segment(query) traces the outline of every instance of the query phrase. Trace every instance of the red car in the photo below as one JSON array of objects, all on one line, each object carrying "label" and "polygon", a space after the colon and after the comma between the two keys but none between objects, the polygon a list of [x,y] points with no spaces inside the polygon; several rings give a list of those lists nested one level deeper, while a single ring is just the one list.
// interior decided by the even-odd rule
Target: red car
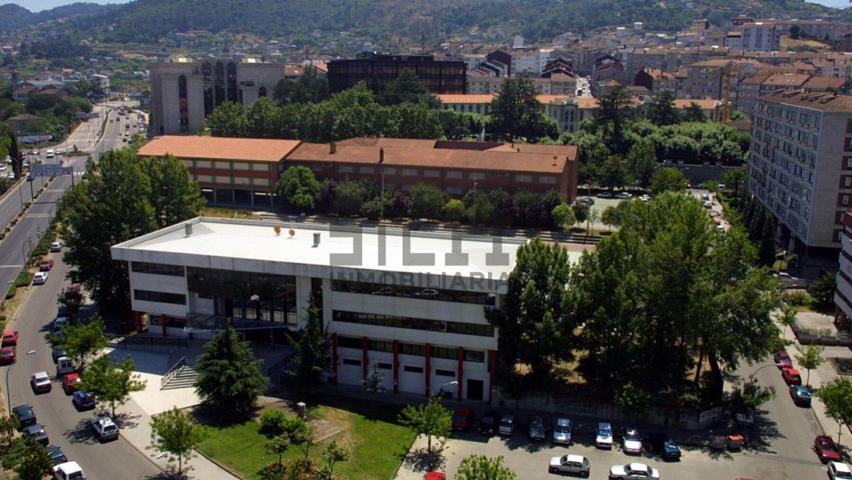
[{"label": "red car", "polygon": [[465,431],[470,430],[473,426],[474,417],[474,413],[471,409],[467,408],[460,408],[455,410],[453,417],[452,424],[452,428],[455,430]]},{"label": "red car", "polygon": [[801,378],[800,373],[797,369],[787,367],[782,369],[782,376],[785,382],[789,385],[800,385],[802,382]]},{"label": "red car", "polygon": [[818,456],[822,463],[826,463],[829,461],[841,461],[841,453],[832,438],[828,436],[822,435],[816,437],[814,443],[814,448]]},{"label": "red car", "polygon": [[774,358],[775,364],[780,368],[791,368],[793,367],[791,358],[786,351],[780,351],[774,354]]},{"label": "red car", "polygon": [[2,346],[16,346],[19,335],[17,331],[4,330],[2,338]]},{"label": "red car", "polygon": [[424,480],[447,480],[447,476],[444,472],[436,471],[425,473]]},{"label": "red car", "polygon": [[0,364],[11,364],[15,362],[16,358],[16,346],[8,346],[0,348]]},{"label": "red car", "polygon": [[75,372],[69,373],[63,376],[62,383],[63,389],[67,395],[74,393],[77,389],[81,381],[79,374]]},{"label": "red car", "polygon": [[51,270],[54,264],[54,260],[50,259],[47,259],[40,262],[40,271],[47,271]]}]

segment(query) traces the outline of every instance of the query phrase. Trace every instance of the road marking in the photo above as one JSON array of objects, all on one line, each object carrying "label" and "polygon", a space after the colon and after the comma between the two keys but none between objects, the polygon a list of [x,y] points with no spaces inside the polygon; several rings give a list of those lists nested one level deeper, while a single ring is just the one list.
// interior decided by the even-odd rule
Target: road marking
[{"label": "road marking", "polygon": [[22,265],[0,265],[0,268],[21,268],[24,266]]}]

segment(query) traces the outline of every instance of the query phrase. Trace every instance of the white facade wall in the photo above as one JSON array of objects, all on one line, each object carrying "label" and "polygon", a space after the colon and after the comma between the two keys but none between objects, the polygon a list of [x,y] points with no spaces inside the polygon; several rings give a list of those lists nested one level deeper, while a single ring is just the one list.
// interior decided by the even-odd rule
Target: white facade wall
[{"label": "white facade wall", "polygon": [[167,303],[163,303],[139,300],[135,298],[134,290],[144,290],[157,292],[181,294],[185,296],[188,296],[186,281],[185,277],[151,274],[134,272],[131,270],[129,274],[131,289],[131,304],[134,311],[146,312],[152,315],[166,315],[181,318],[185,317],[189,307],[188,305],[182,305]]}]

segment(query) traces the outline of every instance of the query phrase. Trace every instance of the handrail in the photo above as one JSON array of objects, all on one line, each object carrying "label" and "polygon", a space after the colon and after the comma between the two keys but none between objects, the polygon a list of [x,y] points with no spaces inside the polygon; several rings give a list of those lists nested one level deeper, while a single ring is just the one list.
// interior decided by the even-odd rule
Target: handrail
[{"label": "handrail", "polygon": [[172,367],[170,367],[161,379],[161,387],[167,384],[170,380],[176,376],[178,372],[181,368],[187,365],[186,356],[182,356]]}]

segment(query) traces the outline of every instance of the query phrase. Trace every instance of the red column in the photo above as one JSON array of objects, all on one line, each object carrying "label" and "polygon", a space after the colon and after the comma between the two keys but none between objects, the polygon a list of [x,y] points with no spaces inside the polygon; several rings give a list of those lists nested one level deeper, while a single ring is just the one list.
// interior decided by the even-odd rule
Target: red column
[{"label": "red column", "polygon": [[368,337],[362,337],[362,364],[363,380],[366,380],[368,376],[368,366],[369,358],[368,354],[369,346],[369,342]]},{"label": "red column", "polygon": [[431,383],[431,345],[427,343],[425,346],[425,366],[424,370],[425,388],[425,395],[428,399],[430,397]]},{"label": "red column", "polygon": [[493,395],[493,387],[495,382],[496,370],[496,351],[490,350],[488,352],[488,360],[489,382],[488,398],[487,403],[491,404]]},{"label": "red column", "polygon": [[393,378],[393,392],[398,394],[399,388],[399,343],[396,339],[393,342],[393,360],[392,364]]},{"label": "red column", "polygon": [[464,347],[458,347],[457,352],[457,360],[458,364],[457,367],[457,400],[461,401],[463,397],[463,382],[464,376],[463,372],[464,368]]},{"label": "red column", "polygon": [[338,381],[338,337],[336,334],[332,334],[332,373],[330,378],[330,382],[332,385],[336,385]]}]

